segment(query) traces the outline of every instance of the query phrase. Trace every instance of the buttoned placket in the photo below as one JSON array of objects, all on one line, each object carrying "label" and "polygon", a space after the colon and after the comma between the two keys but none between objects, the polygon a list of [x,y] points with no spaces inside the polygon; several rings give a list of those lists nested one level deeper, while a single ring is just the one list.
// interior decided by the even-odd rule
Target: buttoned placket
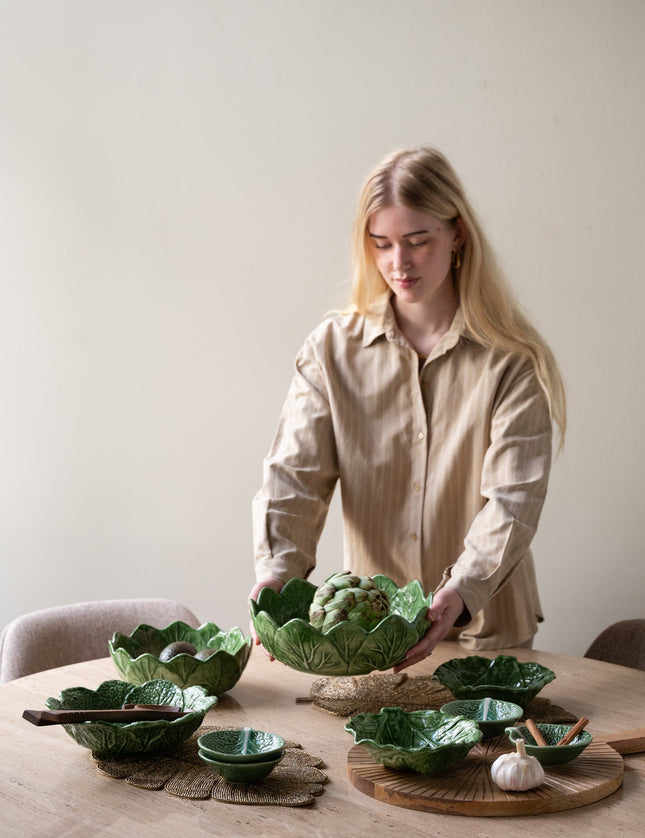
[{"label": "buttoned placket", "polygon": [[423,520],[424,500],[428,463],[429,437],[427,417],[421,387],[417,353],[403,335],[393,330],[389,330],[386,335],[387,339],[399,345],[405,353],[409,364],[408,387],[409,403],[411,407],[411,417],[409,426],[410,444],[413,454],[411,458],[412,470],[410,477],[409,497],[406,505],[410,512],[408,519],[408,532],[401,535],[408,542],[402,546],[412,578],[423,578]]}]

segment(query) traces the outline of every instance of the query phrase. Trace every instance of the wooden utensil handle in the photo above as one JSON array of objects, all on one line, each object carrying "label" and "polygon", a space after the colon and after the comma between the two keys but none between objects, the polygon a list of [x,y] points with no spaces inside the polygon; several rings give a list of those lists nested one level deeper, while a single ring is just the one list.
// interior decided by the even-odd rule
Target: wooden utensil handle
[{"label": "wooden utensil handle", "polygon": [[182,711],[154,710],[140,709],[122,710],[117,709],[113,710],[49,710],[45,711],[27,710],[23,711],[23,718],[37,726],[60,724],[68,724],[81,723],[87,721],[103,721],[125,723],[136,721],[157,720],[161,719],[172,720],[186,714]]}]

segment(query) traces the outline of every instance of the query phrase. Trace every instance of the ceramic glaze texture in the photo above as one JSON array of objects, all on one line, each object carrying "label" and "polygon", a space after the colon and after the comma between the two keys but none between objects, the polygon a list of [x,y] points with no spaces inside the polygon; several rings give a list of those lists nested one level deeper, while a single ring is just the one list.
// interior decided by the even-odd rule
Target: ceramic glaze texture
[{"label": "ceramic glaze texture", "polygon": [[270,760],[251,762],[226,762],[213,759],[208,753],[200,749],[198,753],[203,762],[210,767],[226,781],[240,783],[249,783],[256,782],[268,776],[284,757],[284,751]]},{"label": "ceramic glaze texture", "polygon": [[568,745],[556,745],[570,730],[572,726],[555,724],[539,723],[537,727],[547,744],[546,746],[537,745],[532,735],[526,726],[519,725],[506,730],[510,740],[514,743],[520,738],[524,740],[526,753],[536,758],[543,765],[550,766],[566,764],[580,755],[592,740],[592,735],[585,731],[580,732]]},{"label": "ceramic glaze texture", "polygon": [[484,738],[489,738],[502,735],[507,727],[522,717],[523,708],[516,704],[496,699],[485,698],[470,700],[457,700],[443,705],[440,710],[448,715],[463,716],[476,722],[482,731]]},{"label": "ceramic glaze texture", "polygon": [[474,721],[461,717],[449,716],[439,711],[424,710],[407,712],[399,708],[383,708],[378,714],[362,713],[350,719],[344,729],[353,734],[355,743],[364,747],[376,761],[394,769],[409,769],[429,776],[444,770],[465,757],[473,746],[482,739],[482,732]]},{"label": "ceramic glaze texture", "polygon": [[124,703],[173,705],[190,712],[173,720],[134,721],[126,724],[120,723],[95,721],[62,725],[68,733],[78,744],[104,755],[153,753],[170,749],[191,736],[199,727],[207,711],[218,702],[216,696],[208,696],[203,688],[196,686],[183,690],[168,681],[156,680],[139,686],[119,680],[111,680],[101,683],[95,691],[82,687],[72,687],[61,691],[58,699],[50,697],[45,702],[49,709],[81,710],[92,709],[120,709]]},{"label": "ceramic glaze texture", "polygon": [[425,596],[419,582],[414,580],[401,589],[385,575],[375,575],[372,580],[388,594],[390,602],[389,614],[369,631],[349,620],[341,621],[326,632],[316,628],[309,622],[309,609],[317,589],[311,582],[297,578],[291,579],[279,594],[268,587],[261,590],[257,601],[250,601],[251,615],[257,634],[266,650],[276,659],[296,670],[319,675],[358,675],[388,669],[404,659],[407,651],[422,638],[431,626],[426,614],[433,595]]},{"label": "ceramic glaze texture", "polygon": [[[167,679],[181,688],[197,685],[204,687],[209,694],[218,696],[232,688],[238,681],[248,661],[252,647],[252,637],[247,637],[236,627],[227,632],[220,630],[215,623],[206,623],[198,628],[193,628],[181,621],[177,621],[162,629],[143,624],[139,625],[129,636],[117,631],[109,642],[110,655],[119,673],[127,682],[141,684],[154,679]],[[198,650],[213,649],[214,653],[205,660],[200,660],[190,654],[182,653],[165,662],[159,659],[160,652],[170,644],[177,642],[188,642]]]},{"label": "ceramic glaze texture", "polygon": [[244,729],[214,730],[204,734],[198,739],[198,747],[207,755],[216,760],[231,762],[255,762],[274,758],[285,748],[285,740],[281,737],[271,733],[250,729],[247,741]]},{"label": "ceramic glaze texture", "polygon": [[535,662],[519,662],[514,656],[500,655],[493,659],[480,656],[471,656],[453,659],[439,666],[434,673],[434,677],[454,695],[456,699],[472,699],[490,697],[517,704],[524,708],[542,689],[556,677],[553,671]]}]

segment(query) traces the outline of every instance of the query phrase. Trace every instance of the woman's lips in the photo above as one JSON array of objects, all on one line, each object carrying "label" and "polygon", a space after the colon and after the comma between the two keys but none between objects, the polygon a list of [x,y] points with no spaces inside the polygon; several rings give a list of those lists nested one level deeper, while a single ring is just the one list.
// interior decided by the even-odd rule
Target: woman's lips
[{"label": "woman's lips", "polygon": [[403,277],[401,278],[394,278],[393,282],[402,289],[409,289],[418,281],[418,277]]}]

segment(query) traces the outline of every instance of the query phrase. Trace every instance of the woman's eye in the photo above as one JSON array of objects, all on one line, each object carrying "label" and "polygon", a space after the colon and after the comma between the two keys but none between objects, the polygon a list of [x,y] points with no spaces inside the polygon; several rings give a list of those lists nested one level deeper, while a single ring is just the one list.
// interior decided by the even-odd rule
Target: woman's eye
[{"label": "woman's eye", "polygon": [[411,246],[414,247],[420,247],[426,244],[427,244],[427,240],[421,240],[423,241],[418,241],[410,242]]},{"label": "woman's eye", "polygon": [[374,247],[377,249],[383,250],[387,249],[392,245],[388,244],[382,244],[374,243]]}]

